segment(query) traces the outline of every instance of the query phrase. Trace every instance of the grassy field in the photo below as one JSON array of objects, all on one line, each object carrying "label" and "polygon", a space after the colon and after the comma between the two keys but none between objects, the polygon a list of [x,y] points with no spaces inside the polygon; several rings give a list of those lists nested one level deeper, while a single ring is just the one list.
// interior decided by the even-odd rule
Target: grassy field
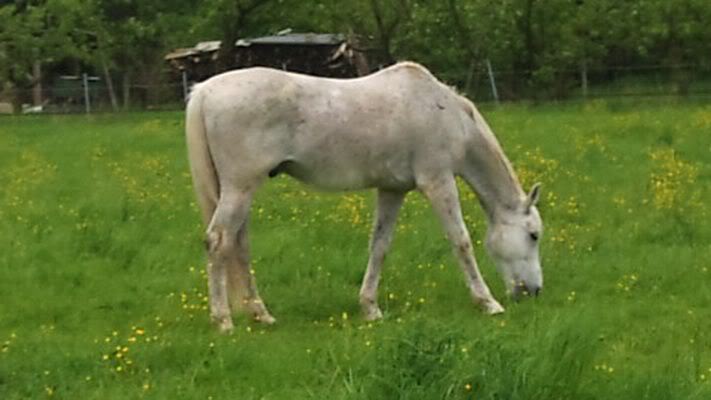
[{"label": "grassy field", "polygon": [[370,324],[360,319],[357,295],[365,265],[373,199],[372,193],[320,194],[285,177],[274,178],[259,194],[252,211],[251,236],[254,266],[262,294],[279,323],[267,328],[239,317],[234,335],[221,337],[208,325],[202,230],[188,174],[181,113],[11,118],[0,118],[0,399],[178,399],[711,399],[711,106],[695,104],[619,105],[595,102],[582,105],[510,106],[484,111],[527,189],[535,181],[544,182],[541,210],[546,226],[541,248],[546,284],[542,297],[516,304],[504,298],[503,285],[483,251],[484,218],[472,193],[462,190],[464,208],[485,277],[508,312],[491,318],[474,309],[444,235],[420,194],[409,194],[384,271],[380,294],[385,320]]}]

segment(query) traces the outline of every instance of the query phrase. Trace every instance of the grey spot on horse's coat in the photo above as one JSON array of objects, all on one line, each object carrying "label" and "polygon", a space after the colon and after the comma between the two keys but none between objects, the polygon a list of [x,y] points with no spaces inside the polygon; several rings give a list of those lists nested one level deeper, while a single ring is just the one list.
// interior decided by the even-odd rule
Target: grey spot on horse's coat
[{"label": "grey spot on horse's coat", "polygon": [[468,242],[462,242],[458,247],[459,251],[462,253],[467,253],[471,248],[471,244]]}]

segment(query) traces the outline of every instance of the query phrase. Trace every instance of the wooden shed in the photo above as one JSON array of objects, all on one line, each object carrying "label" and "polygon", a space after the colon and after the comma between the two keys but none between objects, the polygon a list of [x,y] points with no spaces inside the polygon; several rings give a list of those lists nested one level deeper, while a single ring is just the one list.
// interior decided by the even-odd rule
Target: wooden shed
[{"label": "wooden shed", "polygon": [[[341,34],[293,33],[288,32],[283,34],[247,39],[241,39],[236,42],[236,49],[233,67],[235,69],[257,66],[263,66],[320,76],[343,78],[361,76],[370,72],[365,52],[359,49],[354,40]],[[185,74],[190,81],[202,81],[220,72],[217,59],[221,41],[199,42],[195,47],[178,49],[166,55],[165,59],[177,75]]]}]

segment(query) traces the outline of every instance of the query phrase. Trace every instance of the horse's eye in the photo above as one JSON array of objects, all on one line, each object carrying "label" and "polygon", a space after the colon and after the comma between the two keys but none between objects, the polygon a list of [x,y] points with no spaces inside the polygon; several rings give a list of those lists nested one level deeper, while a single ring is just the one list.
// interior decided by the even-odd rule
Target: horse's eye
[{"label": "horse's eye", "polygon": [[539,237],[538,233],[532,232],[528,235],[530,235],[531,240],[536,241],[540,238]]}]

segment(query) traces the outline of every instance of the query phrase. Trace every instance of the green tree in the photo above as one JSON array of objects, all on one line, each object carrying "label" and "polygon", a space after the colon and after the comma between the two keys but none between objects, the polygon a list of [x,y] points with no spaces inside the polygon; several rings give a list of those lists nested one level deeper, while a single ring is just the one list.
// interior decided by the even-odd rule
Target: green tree
[{"label": "green tree", "polygon": [[11,93],[13,102],[18,103],[27,101],[28,97],[22,93],[34,87],[33,99],[35,103],[41,103],[42,66],[67,57],[82,58],[86,57],[86,36],[79,27],[82,18],[80,2],[76,0],[47,0],[45,1],[30,1],[6,2],[0,6],[0,78],[0,89],[4,88]]},{"label": "green tree", "polygon": [[[185,40],[189,27],[193,25],[192,4],[188,1],[153,0],[149,1],[99,0],[83,0],[85,9],[88,10],[89,31],[91,36],[95,38],[95,46],[92,50],[91,62],[103,76],[108,88],[113,107],[118,109],[118,102],[113,83],[115,75],[119,77],[122,83],[124,108],[128,108],[132,97],[131,88],[135,83],[146,86],[160,81],[163,65],[163,56],[167,50]],[[141,91],[141,100],[146,101],[146,91]]]}]

